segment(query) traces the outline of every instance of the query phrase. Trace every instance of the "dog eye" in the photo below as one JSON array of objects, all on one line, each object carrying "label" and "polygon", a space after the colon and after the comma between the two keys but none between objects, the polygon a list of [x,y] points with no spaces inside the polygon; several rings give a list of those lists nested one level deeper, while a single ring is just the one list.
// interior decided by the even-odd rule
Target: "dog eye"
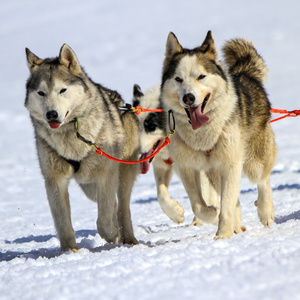
[{"label": "dog eye", "polygon": [[201,74],[203,75],[199,75],[198,80],[201,80],[205,78],[207,76],[205,75]]},{"label": "dog eye", "polygon": [[66,88],[62,88],[59,93],[61,94],[65,92],[67,89]]},{"label": "dog eye", "polygon": [[38,91],[37,93],[41,96],[44,97],[45,95],[46,94],[42,91]]},{"label": "dog eye", "polygon": [[184,82],[183,81],[183,79],[181,79],[181,78],[177,76],[176,78],[175,76],[175,80],[180,83]]}]

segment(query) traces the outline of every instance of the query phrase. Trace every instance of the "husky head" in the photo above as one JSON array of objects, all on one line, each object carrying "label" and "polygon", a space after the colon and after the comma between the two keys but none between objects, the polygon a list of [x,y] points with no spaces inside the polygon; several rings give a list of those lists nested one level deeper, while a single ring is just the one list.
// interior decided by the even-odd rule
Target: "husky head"
[{"label": "husky head", "polygon": [[74,119],[74,113],[76,116],[76,110],[81,106],[80,110],[84,109],[82,100],[87,91],[87,87],[85,81],[86,75],[82,69],[74,52],[68,45],[64,44],[60,49],[59,57],[52,59],[41,59],[26,48],[27,63],[30,71],[30,76],[27,82],[26,87],[27,91],[25,103],[25,107],[30,111],[31,116],[52,129],[56,130]]},{"label": "husky head", "polygon": [[193,130],[197,129],[209,121],[211,113],[218,105],[217,97],[220,91],[226,89],[226,77],[221,65],[217,60],[217,52],[211,31],[208,31],[207,35],[201,46],[191,50],[183,48],[176,37],[172,32],[168,36],[165,57],[163,68],[162,85],[162,98],[163,102],[177,113],[182,114],[187,114],[190,120]]},{"label": "husky head", "polygon": [[[138,116],[139,122],[139,126],[141,150],[141,160],[149,156],[157,150],[164,140],[165,136],[165,118],[163,113],[157,112],[144,112]],[[144,108],[153,109],[161,108],[160,99],[159,101],[160,91],[160,86],[156,86],[151,88],[147,90],[143,93],[139,85],[135,84],[133,88],[133,106],[140,106]],[[149,170],[151,162],[147,161],[141,164],[141,173],[144,174]]]}]

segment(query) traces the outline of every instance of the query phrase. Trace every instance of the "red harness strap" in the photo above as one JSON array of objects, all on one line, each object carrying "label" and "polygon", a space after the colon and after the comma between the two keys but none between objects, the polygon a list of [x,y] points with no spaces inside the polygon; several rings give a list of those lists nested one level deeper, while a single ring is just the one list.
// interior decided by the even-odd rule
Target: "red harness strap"
[{"label": "red harness strap", "polygon": [[285,115],[275,119],[271,120],[270,123],[283,119],[287,117],[296,117],[300,115],[300,110],[296,110],[290,111],[279,109],[272,109],[271,108],[270,113],[276,113],[285,114]]},{"label": "red harness strap", "polygon": [[171,141],[169,138],[170,137],[166,137],[164,142],[163,143],[154,153],[147,157],[141,160],[137,161],[127,161],[118,159],[111,156],[102,151],[101,148],[97,147],[96,148],[96,154],[104,156],[111,160],[121,163],[130,164],[135,164],[139,163],[144,162],[150,159],[156,155],[157,155],[159,151],[172,142]]},{"label": "red harness strap", "polygon": [[163,109],[149,109],[138,106],[134,107],[131,107],[131,111],[133,111],[136,115],[137,113],[137,115],[142,113],[145,112],[163,112]]}]

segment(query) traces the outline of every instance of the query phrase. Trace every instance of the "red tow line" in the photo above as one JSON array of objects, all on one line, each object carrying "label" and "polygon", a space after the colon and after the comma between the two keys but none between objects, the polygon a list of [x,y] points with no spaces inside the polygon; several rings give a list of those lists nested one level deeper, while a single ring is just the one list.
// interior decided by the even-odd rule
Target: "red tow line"
[{"label": "red tow line", "polygon": [[151,109],[145,108],[138,106],[133,107],[133,106],[127,103],[126,102],[125,106],[121,107],[119,107],[119,111],[120,110],[130,111],[133,112],[138,115],[144,112],[163,112],[163,109]]},{"label": "red tow line", "polygon": [[283,119],[287,117],[296,117],[300,115],[300,110],[296,110],[290,111],[279,109],[273,109],[273,107],[270,111],[270,113],[275,113],[284,114],[286,115],[277,118],[270,121],[270,123]]},{"label": "red tow line", "polygon": [[97,147],[96,150],[96,154],[104,156],[111,160],[121,163],[130,164],[136,164],[141,163],[147,161],[152,158],[156,155],[166,146],[171,143],[171,141],[169,137],[166,137],[165,140],[161,146],[153,153],[149,156],[141,160],[137,161],[127,161],[118,159],[111,156],[101,150],[101,148]]},{"label": "red tow line", "polygon": [[135,106],[137,107],[131,107],[131,111],[133,111],[136,115],[137,113],[137,115],[142,113],[145,112],[163,112],[163,109],[151,109],[143,108],[139,106]]}]

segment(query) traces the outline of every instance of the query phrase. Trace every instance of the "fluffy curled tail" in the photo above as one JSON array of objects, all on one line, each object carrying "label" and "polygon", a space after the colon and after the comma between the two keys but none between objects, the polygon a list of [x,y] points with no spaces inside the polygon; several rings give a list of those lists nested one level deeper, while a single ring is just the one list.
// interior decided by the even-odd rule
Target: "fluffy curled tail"
[{"label": "fluffy curled tail", "polygon": [[234,39],[225,43],[223,50],[226,65],[228,65],[230,74],[234,75],[238,75],[242,73],[246,74],[252,78],[264,84],[267,78],[267,68],[261,56],[257,52],[255,48],[252,43],[243,39]]}]

